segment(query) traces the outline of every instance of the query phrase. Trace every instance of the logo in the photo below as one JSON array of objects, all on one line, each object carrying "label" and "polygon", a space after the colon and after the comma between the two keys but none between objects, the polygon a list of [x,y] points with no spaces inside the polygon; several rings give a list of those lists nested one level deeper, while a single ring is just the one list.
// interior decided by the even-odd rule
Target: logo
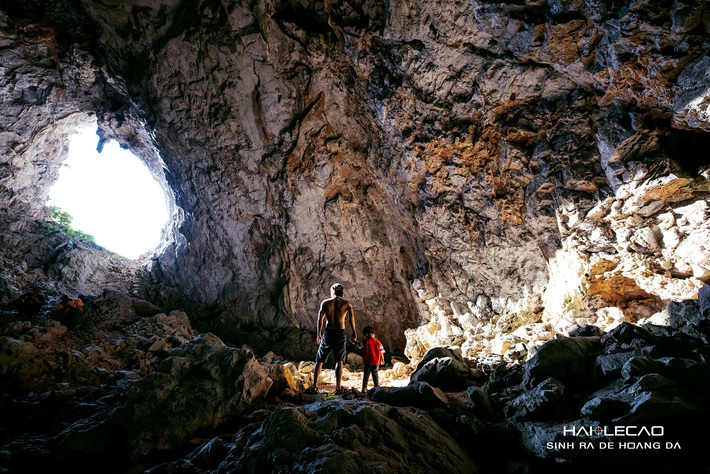
[{"label": "logo", "polygon": [[563,428],[563,436],[585,437],[638,437],[642,436],[655,437],[660,437],[664,436],[664,427],[656,425],[648,427],[631,425],[603,426],[569,426],[565,425]]}]

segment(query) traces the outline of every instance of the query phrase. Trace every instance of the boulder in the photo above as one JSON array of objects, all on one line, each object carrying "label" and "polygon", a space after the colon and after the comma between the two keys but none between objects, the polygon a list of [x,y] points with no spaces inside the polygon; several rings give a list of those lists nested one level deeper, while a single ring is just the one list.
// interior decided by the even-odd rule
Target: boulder
[{"label": "boulder", "polygon": [[[700,304],[707,305],[707,297],[701,297],[699,292],[699,300],[687,300],[671,302],[664,310],[648,319],[645,323],[669,327],[673,329],[672,333],[680,333],[693,338],[705,344],[710,344],[710,321],[707,316],[707,310],[701,308]],[[710,292],[710,290],[703,290],[703,292]],[[707,287],[706,285],[700,289]]]},{"label": "boulder", "polygon": [[295,376],[297,372],[295,365],[290,362],[283,364],[271,364],[267,366],[268,377],[272,380],[271,387],[269,391],[269,396],[275,397],[296,398],[303,388],[303,382]]},{"label": "boulder", "polygon": [[[82,456],[91,457],[124,444],[130,459],[140,459],[154,451],[163,451],[185,446],[193,436],[201,432],[212,430],[235,419],[248,408],[266,396],[272,382],[251,351],[227,346],[214,335],[204,334],[172,351],[169,357],[163,361],[158,370],[133,383],[114,410],[107,416],[101,416],[95,424],[78,423],[67,428],[58,438],[59,451],[64,459],[75,459]],[[112,432],[112,436],[99,438],[96,433]],[[92,446],[90,454],[84,451],[84,446]],[[116,442],[117,435],[122,437],[121,443]],[[111,444],[102,445],[102,438]]]},{"label": "boulder", "polygon": [[617,352],[631,349],[633,347],[638,347],[654,343],[656,339],[654,335],[644,328],[628,322],[624,322],[607,332],[601,336],[601,343],[604,345],[607,352]]},{"label": "boulder", "polygon": [[472,412],[479,417],[484,418],[491,418],[494,412],[488,393],[483,388],[475,386],[469,386],[466,391],[470,401],[470,405],[469,406]]},{"label": "boulder", "polygon": [[710,390],[710,366],[707,362],[687,359],[668,357],[657,359],[653,359],[641,357],[633,357],[626,362],[622,369],[621,375],[624,380],[629,381],[639,380],[639,378],[649,374],[658,374],[663,376],[686,388],[699,394],[703,394]]},{"label": "boulder", "polygon": [[336,403],[318,403],[301,407],[283,406],[273,411],[257,430],[242,433],[238,445],[243,438],[246,442],[243,449],[233,449],[232,453],[220,466],[220,470],[226,472],[262,472],[267,465],[270,472],[310,472],[317,473],[340,472],[365,473],[373,472],[390,473],[412,472],[417,473],[438,472],[470,474],[478,472],[476,465],[465,453],[458,443],[424,412],[413,408],[402,408],[365,401],[352,401]]},{"label": "boulder", "polygon": [[599,337],[562,337],[549,341],[540,347],[534,356],[525,363],[525,385],[530,388],[551,377],[556,379],[569,386],[592,385],[596,383],[596,373],[594,369],[595,354],[602,348]]},{"label": "boulder", "polygon": [[631,358],[648,356],[651,348],[641,348],[626,352],[611,353],[611,354],[605,352],[598,355],[595,361],[595,369],[599,370],[605,378],[614,378],[619,376],[623,367]]},{"label": "boulder", "polygon": [[558,419],[564,406],[565,387],[561,382],[552,378],[548,378],[533,388],[532,390],[526,391],[511,401],[506,407],[506,415],[511,418],[522,421],[540,420],[547,419]]},{"label": "boulder", "polygon": [[446,394],[439,389],[430,385],[425,382],[416,382],[404,387],[378,387],[371,389],[368,393],[372,400],[382,403],[398,406],[411,406],[421,408],[427,408],[446,407],[448,400]]},{"label": "boulder", "polygon": [[444,391],[457,391],[464,390],[470,381],[470,370],[468,366],[461,356],[460,351],[449,347],[436,347],[427,351],[410,378],[410,383],[425,382]]},{"label": "boulder", "polygon": [[598,326],[587,324],[581,323],[583,324],[575,324],[571,326],[567,329],[567,334],[571,337],[579,337],[602,336],[602,330]]}]

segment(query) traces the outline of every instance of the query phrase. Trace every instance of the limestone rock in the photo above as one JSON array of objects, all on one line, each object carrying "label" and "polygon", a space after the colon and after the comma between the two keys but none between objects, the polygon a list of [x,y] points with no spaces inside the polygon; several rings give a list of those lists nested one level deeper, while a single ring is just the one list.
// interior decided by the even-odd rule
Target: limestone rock
[{"label": "limestone rock", "polygon": [[[310,405],[302,408],[284,406],[272,412],[259,429],[253,432],[243,450],[237,450],[222,466],[227,469],[249,472],[254,472],[266,465],[277,471],[305,470],[309,472],[329,472],[337,470],[360,473],[370,472],[374,468],[383,473],[408,472],[431,472],[432,469],[455,473],[471,473],[478,472],[477,468],[455,441],[438,426],[426,413],[413,409],[406,409],[365,402],[351,402],[342,404]],[[408,435],[402,437],[404,426]]]},{"label": "limestone rock", "polygon": [[527,383],[534,385],[550,377],[554,377],[564,384],[589,383],[594,379],[592,369],[596,352],[601,348],[599,338],[589,337],[581,337],[567,338],[563,337],[549,341],[539,349],[536,353],[525,365]]},{"label": "limestone rock", "polygon": [[530,390],[523,393],[508,405],[510,417],[519,420],[554,419],[558,419],[564,411],[561,403],[564,398],[565,387],[561,382],[552,378],[548,378]]},{"label": "limestone rock", "polygon": [[[109,416],[87,429],[86,423],[79,423],[68,428],[60,435],[58,443],[63,456],[94,457],[113,448],[109,445],[102,445],[98,438],[89,443],[85,440],[100,436],[105,442],[124,444],[131,458],[140,459],[155,450],[170,450],[187,444],[192,436],[204,430],[214,429],[224,423],[234,419],[250,406],[266,396],[272,382],[251,352],[227,347],[214,336],[205,334],[172,351],[169,357],[163,361],[158,372],[154,372],[133,383],[116,408]],[[110,437],[98,435],[107,431],[118,431]],[[84,452],[87,446],[91,446],[94,452]]]},{"label": "limestone rock", "polygon": [[[460,344],[466,357],[506,350],[522,340],[500,340],[492,349],[478,330],[490,319],[543,322],[558,334],[581,317],[606,328],[610,312],[621,311],[625,320],[643,320],[664,308],[668,301],[690,298],[709,276],[706,163],[691,161],[708,147],[706,48],[702,25],[703,5],[678,3],[648,10],[633,2],[621,9],[591,2],[578,5],[447,5],[429,1],[413,6],[371,0],[358,7],[347,2],[325,11],[307,3],[241,2],[190,4],[128,1],[124,3],[10,2],[0,14],[0,39],[6,80],[0,84],[0,196],[4,254],[11,272],[0,286],[18,289],[40,280],[56,281],[56,291],[98,294],[107,286],[126,285],[118,289],[167,309],[180,308],[231,344],[232,327],[314,331],[313,313],[332,282],[342,280],[364,323],[374,325],[386,346],[417,361],[431,347]],[[66,137],[79,125],[98,124],[102,143],[113,138],[142,157],[165,192],[172,217],[159,250],[139,264],[114,260],[111,272],[101,252],[80,243],[33,252],[48,233],[33,226],[47,220],[46,197],[66,154]]]},{"label": "limestone rock", "polygon": [[303,390],[304,386],[303,381],[296,378],[297,369],[294,364],[289,362],[284,364],[275,363],[268,366],[268,376],[272,382],[269,394],[273,396],[289,398],[295,398]]},{"label": "limestone rock", "polygon": [[444,407],[449,403],[446,394],[436,387],[434,387],[425,382],[414,382],[405,387],[396,387],[392,388],[382,387],[373,388],[368,394],[373,400],[378,402],[396,406],[412,406],[420,408],[429,408]]},{"label": "limestone rock", "polygon": [[[313,2],[203,1],[4,1],[0,15],[0,291],[3,305],[30,285],[44,282],[53,297],[66,293],[100,296],[109,288],[123,295],[103,302],[117,310],[115,322],[87,311],[87,337],[49,321],[12,321],[2,327],[2,385],[45,393],[105,384],[130,391],[200,328],[239,348],[247,342],[261,355],[270,350],[299,361],[313,358],[314,312],[334,281],[342,281],[358,315],[358,326],[373,325],[388,349],[417,365],[431,348],[458,345],[464,358],[481,360],[495,411],[553,375],[575,396],[605,390],[609,401],[638,395],[637,402],[599,402],[608,419],[651,420],[665,405],[682,420],[706,417],[692,398],[697,390],[674,378],[645,373],[634,358],[648,359],[653,370],[665,368],[664,356],[686,360],[677,369],[704,374],[698,362],[708,361],[705,290],[699,305],[688,303],[710,279],[708,58],[705,2],[456,2]],[[98,126],[102,145],[111,138],[140,155],[166,193],[171,219],[155,254],[134,263],[50,229],[45,203],[67,152],[66,138],[80,125]],[[556,439],[557,422],[524,422],[508,425],[534,454],[592,466],[590,453],[545,452],[545,442]],[[15,418],[5,447],[18,454],[26,441],[28,458],[49,459],[43,441],[25,434]],[[102,420],[79,416],[61,422],[75,427],[81,449],[84,429],[106,444],[113,432]],[[555,343],[573,324],[599,327],[603,343],[590,345]],[[675,462],[642,453],[627,459],[662,470]],[[618,454],[610,466],[639,468]],[[206,353],[244,353],[195,345]],[[5,418],[12,419],[20,401],[7,406]],[[178,442],[167,433],[156,433],[168,446]],[[154,314],[138,298],[165,310]],[[136,453],[150,446],[136,439]],[[256,441],[249,447],[267,459]],[[287,452],[284,469],[294,468]]]},{"label": "limestone rock", "polygon": [[447,391],[451,391],[464,390],[470,380],[470,371],[468,366],[463,360],[459,349],[440,347],[429,349],[417,366],[410,378],[411,383],[425,382],[442,390]]}]

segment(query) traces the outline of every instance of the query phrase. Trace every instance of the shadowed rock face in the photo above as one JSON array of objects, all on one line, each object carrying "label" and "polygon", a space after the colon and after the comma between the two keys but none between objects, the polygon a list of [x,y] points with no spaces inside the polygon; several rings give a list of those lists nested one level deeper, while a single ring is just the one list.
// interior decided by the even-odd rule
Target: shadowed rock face
[{"label": "shadowed rock face", "polygon": [[[345,394],[303,392],[311,380],[314,362],[284,360],[273,352],[259,358],[249,347],[235,348],[210,333],[195,333],[185,312],[166,313],[142,300],[109,290],[89,303],[82,322],[72,330],[50,319],[36,323],[0,313],[0,414],[4,423],[0,435],[0,468],[13,473],[36,473],[50,466],[66,471],[128,473],[306,472],[310,473],[365,472],[557,473],[592,472],[610,465],[612,472],[635,470],[670,473],[708,471],[706,424],[710,415],[705,399],[710,383],[708,310],[710,306],[710,285],[703,286],[696,299],[669,304],[668,309],[641,324],[624,323],[598,335],[559,337],[544,344],[524,363],[462,358],[460,348],[439,347],[429,350],[408,380],[394,380],[396,367],[380,371],[382,385],[365,393],[350,389]],[[344,387],[358,389],[362,380],[353,365],[346,365]],[[320,380],[334,388],[332,370]]]},{"label": "shadowed rock face", "polygon": [[[163,306],[184,308],[195,319],[211,315],[207,328],[222,335],[236,322],[271,327],[313,330],[317,306],[334,280],[343,283],[361,324],[373,324],[385,345],[401,352],[406,344],[404,329],[436,319],[438,327],[454,325],[445,341],[418,342],[425,346],[465,342],[474,323],[497,315],[567,321],[565,317],[592,317],[616,307],[625,320],[639,320],[659,311],[672,299],[690,298],[708,277],[706,152],[709,143],[707,7],[701,3],[627,1],[621,4],[593,1],[509,4],[424,1],[295,2],[257,1],[6,1],[0,1],[0,101],[0,219],[2,230],[19,241],[32,220],[47,218],[44,202],[66,152],[66,135],[75,124],[96,120],[104,139],[115,138],[141,155],[168,193],[174,218],[162,247],[146,265],[144,277],[136,278],[143,296]],[[18,284],[39,279],[24,272],[23,280],[12,274],[4,279]],[[99,293],[109,268],[97,271],[95,293]],[[5,259],[21,262],[23,252]]]}]

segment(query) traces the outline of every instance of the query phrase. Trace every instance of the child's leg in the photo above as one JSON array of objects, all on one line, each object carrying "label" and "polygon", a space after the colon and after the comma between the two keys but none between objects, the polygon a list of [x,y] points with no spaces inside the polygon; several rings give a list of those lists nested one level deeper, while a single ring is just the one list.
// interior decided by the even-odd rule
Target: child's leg
[{"label": "child's leg", "polygon": [[363,375],[362,392],[365,392],[368,384],[370,370],[371,366],[366,364],[365,366],[364,364]]},{"label": "child's leg", "polygon": [[373,383],[375,387],[379,387],[379,381],[378,372],[379,368],[378,365],[374,365],[373,367],[372,365],[372,375]]}]

